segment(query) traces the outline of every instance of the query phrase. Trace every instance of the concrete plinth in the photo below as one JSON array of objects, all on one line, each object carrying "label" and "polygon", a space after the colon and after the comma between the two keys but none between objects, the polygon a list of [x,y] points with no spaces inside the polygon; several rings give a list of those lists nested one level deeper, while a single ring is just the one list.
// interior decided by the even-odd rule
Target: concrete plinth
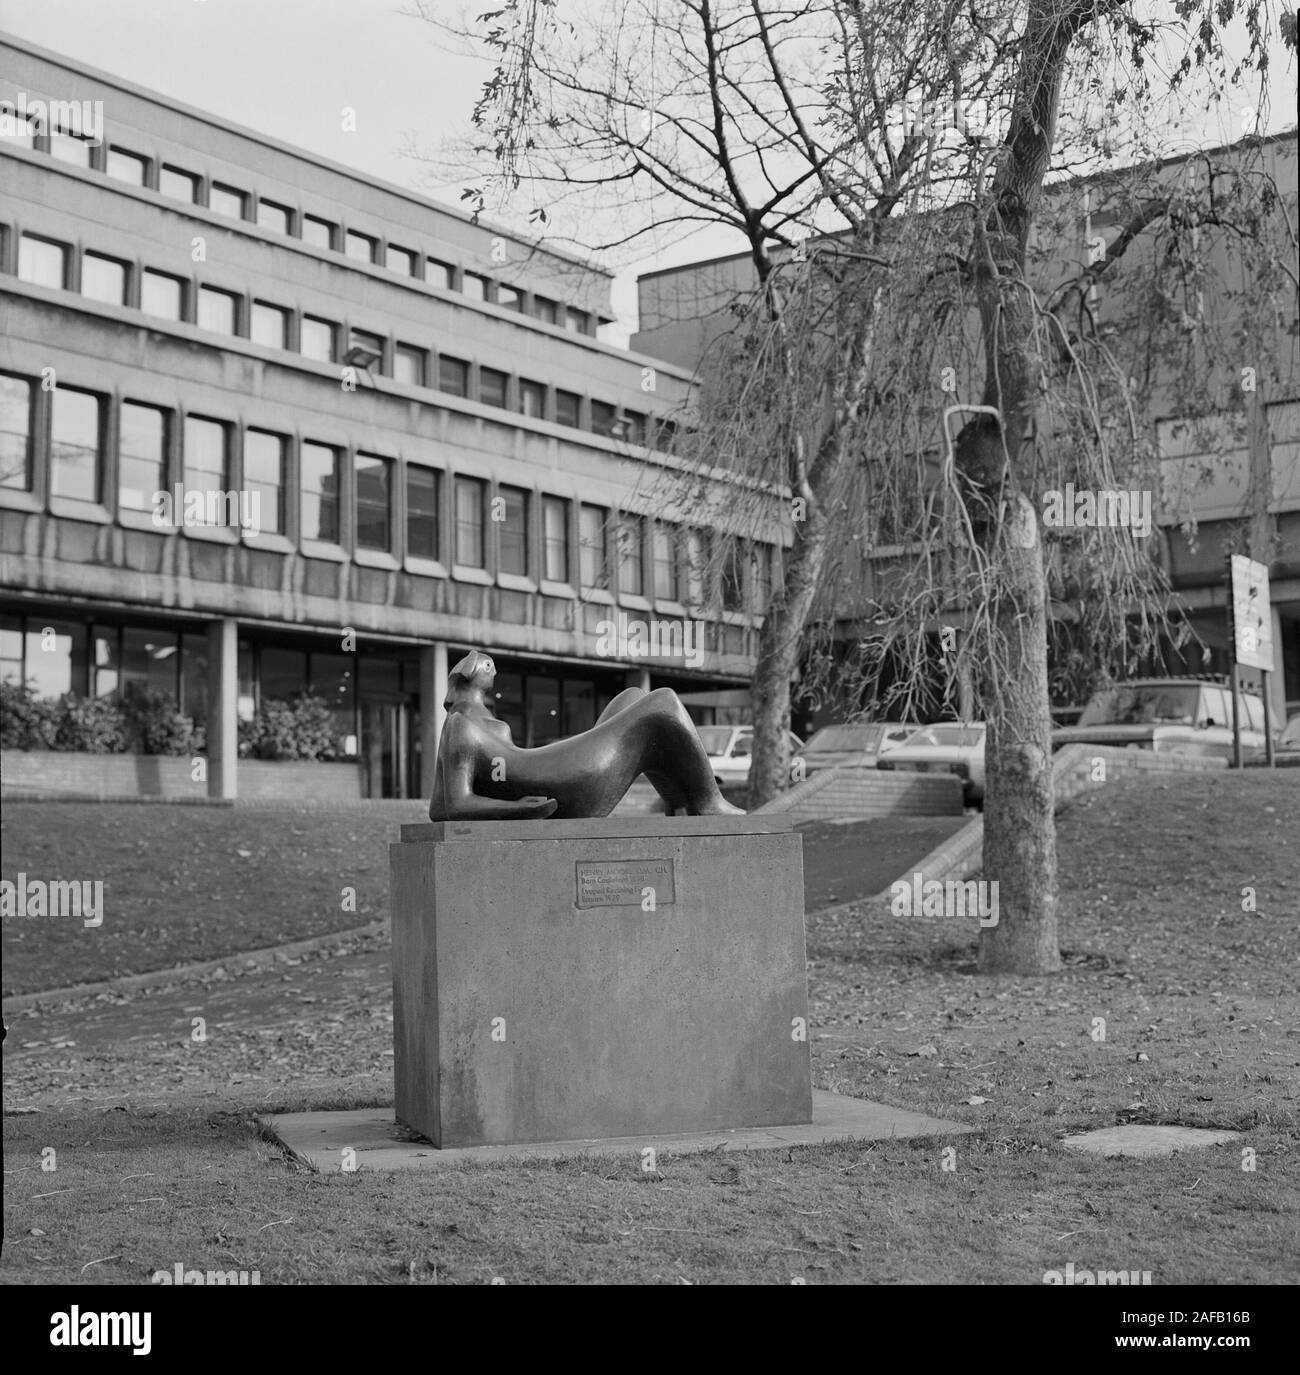
[{"label": "concrete plinth", "polygon": [[580,1155],[605,1157],[640,1156],[649,1147],[659,1156],[721,1150],[763,1150],[840,1142],[949,1137],[973,1132],[969,1126],[885,1105],[814,1090],[812,1122],[806,1124],[630,1138],[437,1149],[396,1124],[392,1110],[377,1109],[293,1113],[260,1120],[293,1156],[323,1172],[448,1168],[465,1163],[517,1162]]},{"label": "concrete plinth", "polygon": [[762,816],[449,823],[402,827],[402,841],[391,847],[393,923],[396,1119],[440,1148],[619,1138],[806,1123],[812,1120],[803,909],[802,840],[785,817]]}]

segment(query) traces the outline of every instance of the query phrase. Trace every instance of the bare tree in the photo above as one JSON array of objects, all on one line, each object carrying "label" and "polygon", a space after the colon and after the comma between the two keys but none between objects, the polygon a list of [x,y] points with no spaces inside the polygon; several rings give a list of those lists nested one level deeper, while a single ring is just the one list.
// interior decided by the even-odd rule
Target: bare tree
[{"label": "bare tree", "polygon": [[[1097,183],[1097,170],[1156,145],[1150,103],[1207,65],[1225,65],[1218,23],[1245,17],[1249,62],[1264,65],[1268,13],[1261,0],[1178,0],[1175,21],[1152,20],[1125,0],[1003,0],[986,10],[941,0],[767,4],[754,0],[648,0],[547,24],[550,0],[515,0],[489,17],[502,60],[475,117],[506,185],[530,184],[535,222],[590,213],[592,193],[617,195],[629,224],[609,245],[633,242],[665,225],[726,224],[744,238],[757,284],[701,369],[700,426],[690,456],[700,472],[727,469],[738,479],[726,510],[713,512],[722,547],[771,520],[774,493],[784,502],[787,545],[765,614],[752,690],[756,730],[751,805],[787,786],[791,686],[802,668],[805,688],[880,684],[882,665],[892,664],[894,696],[908,697],[932,670],[937,629],[952,692],[964,681],[989,723],[985,873],[1001,882],[999,926],[981,932],[980,969],[1039,973],[1059,968],[1048,666],[1049,619],[1071,625],[1077,653],[1102,672],[1148,653],[1167,624],[1161,571],[1133,529],[1090,530],[1072,543],[1045,537],[1042,498],[1071,482],[1089,490],[1156,481],[1145,403],[1164,375],[1153,362],[1180,321],[1148,309],[1130,339],[1107,338],[1090,311],[1095,293],[1141,245],[1160,244],[1144,275],[1153,291],[1175,292],[1211,275],[1211,231],[1242,231],[1257,305],[1276,286],[1285,256],[1270,239],[1269,179],[1219,158],[1199,187],[1173,181],[1154,160]],[[1091,172],[1085,191],[1112,215],[1101,258],[1077,272],[1034,262],[1030,236],[1062,199],[1049,179]],[[1129,100],[1123,121],[1073,113],[1061,128],[1061,100],[1083,92],[1103,107]],[[952,444],[949,409],[975,385],[978,397]],[[1181,54],[1173,73],[1151,78],[1161,44]],[[977,104],[990,113],[979,131],[961,116]],[[1115,124],[1127,149],[1107,147],[1104,124]],[[697,511],[704,483],[680,502]],[[843,641],[856,609],[861,632]]]}]

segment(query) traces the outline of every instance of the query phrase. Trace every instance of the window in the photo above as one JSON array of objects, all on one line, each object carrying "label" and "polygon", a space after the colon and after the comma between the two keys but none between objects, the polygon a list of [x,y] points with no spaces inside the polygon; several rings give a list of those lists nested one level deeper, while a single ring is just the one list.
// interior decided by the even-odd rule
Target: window
[{"label": "window", "polygon": [[64,131],[52,132],[50,143],[50,153],[54,159],[72,165],[88,169],[92,166],[91,144],[83,136]]},{"label": "window", "polygon": [[488,279],[478,274],[467,272],[463,274],[462,290],[466,296],[473,300],[486,302],[488,294]]},{"label": "window", "polygon": [[455,483],[455,563],[466,567],[485,568],[483,531],[486,483],[478,479],[458,476]]},{"label": "window", "polygon": [[156,689],[165,692],[174,704],[176,696],[179,665],[179,637],[173,632],[127,626],[122,629],[120,688],[124,690],[135,687]]},{"label": "window", "polygon": [[631,411],[625,411],[623,416],[625,428],[624,437],[629,443],[644,446],[647,441],[647,416],[643,413]]},{"label": "window", "polygon": [[32,412],[34,392],[33,384],[25,379],[0,373],[0,488],[29,492],[32,488]]},{"label": "window", "polygon": [[570,306],[565,312],[564,324],[566,331],[587,335],[590,331],[590,318],[588,312]]},{"label": "window", "polygon": [[385,262],[387,269],[405,276],[417,276],[418,256],[410,250],[389,244],[386,249]]},{"label": "window", "polygon": [[338,227],[335,223],[306,214],[303,218],[303,242],[322,249],[332,250],[336,244]]},{"label": "window", "polygon": [[126,305],[128,263],[87,251],[83,256],[81,290],[84,297],[119,305]]},{"label": "window", "polygon": [[[34,680],[35,692],[38,698],[56,697],[71,691],[84,692],[87,685],[87,662],[88,628],[84,623],[37,621],[29,620],[25,638],[25,664],[28,681]],[[51,629],[54,633],[52,647],[47,634]]]},{"label": "window", "polygon": [[141,311],[155,317],[179,321],[183,319],[184,299],[184,283],[181,279],[150,269],[144,269],[141,282]]},{"label": "window", "polygon": [[237,334],[238,310],[238,297],[232,293],[202,285],[199,290],[197,322],[200,328],[226,335]]},{"label": "window", "polygon": [[554,325],[558,323],[559,309],[557,302],[540,296],[534,296],[533,311],[536,318],[550,324]]},{"label": "window", "polygon": [[364,350],[369,359],[357,355],[353,366],[365,366],[370,370],[384,372],[383,364],[386,341],[383,336],[370,332],[352,328],[350,335],[349,352],[356,350]]},{"label": "window", "polygon": [[606,584],[608,572],[607,543],[607,508],[582,503],[580,510],[580,546],[581,580],[584,587],[601,587]]},{"label": "window", "polygon": [[117,147],[111,147],[107,155],[105,171],[109,177],[131,185],[142,187],[147,185],[149,165],[149,158]]},{"label": "window", "polygon": [[35,148],[36,125],[33,116],[22,114],[15,112],[12,117],[13,125],[13,132],[6,136],[6,141],[16,146],[31,150]]},{"label": "window", "polygon": [[293,212],[291,208],[266,199],[259,199],[256,220],[259,227],[288,235],[292,232]]},{"label": "window", "polygon": [[352,260],[367,263],[376,263],[378,256],[378,242],[375,238],[349,229],[345,235],[344,246],[345,256]]},{"label": "window", "polygon": [[460,397],[468,397],[469,364],[463,360],[440,354],[438,361],[438,389]]},{"label": "window", "polygon": [[228,456],[228,426],[223,422],[191,415],[186,417],[184,424],[183,485],[187,491],[219,492],[227,490]]},{"label": "window", "polygon": [[642,560],[644,533],[644,521],[642,517],[625,516],[620,520],[618,540],[619,576],[619,590],[621,594],[644,595],[643,564]]},{"label": "window", "polygon": [[252,341],[271,348],[286,349],[289,345],[290,312],[286,309],[263,301],[254,301],[252,308],[250,334]]},{"label": "window", "polygon": [[771,601],[772,586],[774,546],[766,543],[755,543],[751,549],[751,568],[754,593],[754,611],[760,615],[765,614]]},{"label": "window", "polygon": [[284,532],[284,479],[288,441],[284,435],[250,429],[245,432],[243,486],[248,493],[256,527],[263,534],[278,534]]},{"label": "window", "polygon": [[155,494],[166,489],[167,412],[154,407],[124,400],[120,410],[118,460],[119,506],[123,509],[146,512],[152,510]]},{"label": "window", "polygon": [[339,504],[341,463],[338,451],[325,445],[304,441],[301,447],[301,533],[303,539],[335,544],[340,543]]},{"label": "window", "polygon": [[50,496],[94,503],[100,501],[100,398],[94,394],[60,386],[51,393],[53,404],[50,451]]},{"label": "window", "polygon": [[198,203],[199,179],[196,175],[175,167],[164,164],[160,171],[159,188],[161,193],[173,199],[192,204]]},{"label": "window", "polygon": [[408,464],[406,468],[406,552],[409,557],[436,560],[440,557],[439,544],[439,516],[441,473],[434,469]]},{"label": "window", "polygon": [[21,684],[23,680],[23,647],[22,618],[5,616],[0,618],[0,682]]},{"label": "window", "polygon": [[426,351],[416,346],[398,342],[394,347],[393,368],[393,377],[397,381],[416,386],[425,386]]},{"label": "window", "polygon": [[499,572],[523,577],[528,575],[528,531],[530,508],[530,495],[526,490],[501,484],[497,490],[504,503],[504,520],[497,522],[499,530]]},{"label": "window", "polygon": [[743,555],[738,542],[731,540],[725,554],[721,574],[721,599],[724,610],[735,612],[744,611]]},{"label": "window", "polygon": [[676,437],[678,428],[675,422],[663,418],[655,423],[653,431],[652,446],[664,451],[670,451],[673,447]]},{"label": "window", "polygon": [[595,400],[591,401],[592,432],[607,437],[614,437],[614,429],[618,422],[617,408],[611,404]]},{"label": "window", "polygon": [[524,415],[538,419],[545,418],[546,388],[544,384],[520,378],[519,385],[519,409]]},{"label": "window", "polygon": [[63,289],[67,281],[68,247],[64,244],[23,233],[19,246],[18,276],[21,280],[48,287]]},{"label": "window", "polygon": [[334,361],[336,342],[336,326],[331,322],[314,317],[304,316],[302,320],[300,351],[304,357],[321,361],[330,362]]},{"label": "window", "polygon": [[544,562],[543,577],[549,581],[564,583],[569,582],[569,500],[549,495],[543,497],[542,507],[543,521]]},{"label": "window", "polygon": [[664,600],[677,601],[679,596],[679,578],[677,565],[675,531],[672,527],[657,523],[654,532],[653,554],[654,568],[654,597]]},{"label": "window", "polygon": [[523,299],[522,294],[517,288],[503,284],[498,284],[497,291],[497,304],[506,308],[522,311],[523,305]]},{"label": "window", "polygon": [[216,213],[229,218],[241,220],[245,219],[247,200],[246,193],[235,188],[213,182],[209,192],[209,209]]},{"label": "window", "polygon": [[390,514],[391,510],[391,476],[392,460],[372,455],[357,453],[355,465],[356,500],[356,543],[358,548],[387,551],[391,548]]},{"label": "window", "polygon": [[577,428],[580,422],[580,414],[581,398],[576,394],[557,388],[555,395],[556,399],[556,410],[555,419],[558,424]]},{"label": "window", "polygon": [[710,556],[709,534],[706,530],[692,529],[687,533],[687,560],[689,571],[689,604],[697,610],[702,609],[708,602],[708,567]]},{"label": "window", "polygon": [[427,258],[426,263],[426,281],[437,287],[448,290],[452,290],[454,281],[454,266],[433,258]]},{"label": "window", "polygon": [[507,395],[508,375],[504,372],[481,366],[479,375],[480,379],[479,388],[480,400],[483,404],[501,407],[505,407],[507,403]]}]

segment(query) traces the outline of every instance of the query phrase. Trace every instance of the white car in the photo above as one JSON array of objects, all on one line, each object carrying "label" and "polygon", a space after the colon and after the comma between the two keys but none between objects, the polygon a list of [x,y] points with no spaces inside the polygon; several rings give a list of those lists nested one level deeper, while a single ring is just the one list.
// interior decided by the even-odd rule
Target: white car
[{"label": "white car", "polygon": [[[748,783],[753,746],[753,725],[709,725],[696,728],[712,765],[715,779],[720,787],[735,787]],[[802,750],[804,744],[794,733],[789,733],[790,753],[792,758]]]},{"label": "white car", "polygon": [[917,730],[901,744],[884,752],[877,761],[876,768],[887,771],[948,772],[962,778],[964,799],[969,803],[982,802],[985,789],[985,749],[986,725],[982,723],[937,723]]}]

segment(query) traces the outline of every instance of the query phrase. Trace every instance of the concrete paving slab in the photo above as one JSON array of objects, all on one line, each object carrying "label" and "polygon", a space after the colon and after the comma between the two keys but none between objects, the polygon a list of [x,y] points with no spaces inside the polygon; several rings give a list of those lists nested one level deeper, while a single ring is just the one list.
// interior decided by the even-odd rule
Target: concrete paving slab
[{"label": "concrete paving slab", "polygon": [[1097,1130],[1065,1138],[1062,1144],[1068,1149],[1107,1156],[1148,1157],[1167,1157],[1180,1150],[1206,1147],[1239,1139],[1241,1132],[1170,1125],[1146,1125],[1132,1124]]},{"label": "concrete paving slab", "polygon": [[345,1149],[353,1151],[355,1168],[373,1170],[438,1168],[468,1163],[546,1159],[576,1155],[610,1156],[637,1155],[648,1146],[662,1154],[725,1150],[771,1149],[844,1140],[868,1141],[965,1134],[976,1128],[850,1097],[814,1090],[812,1124],[587,1141],[573,1141],[438,1149],[397,1125],[391,1109],[297,1113],[262,1119],[263,1124],[297,1158],[324,1172],[343,1169]]}]

